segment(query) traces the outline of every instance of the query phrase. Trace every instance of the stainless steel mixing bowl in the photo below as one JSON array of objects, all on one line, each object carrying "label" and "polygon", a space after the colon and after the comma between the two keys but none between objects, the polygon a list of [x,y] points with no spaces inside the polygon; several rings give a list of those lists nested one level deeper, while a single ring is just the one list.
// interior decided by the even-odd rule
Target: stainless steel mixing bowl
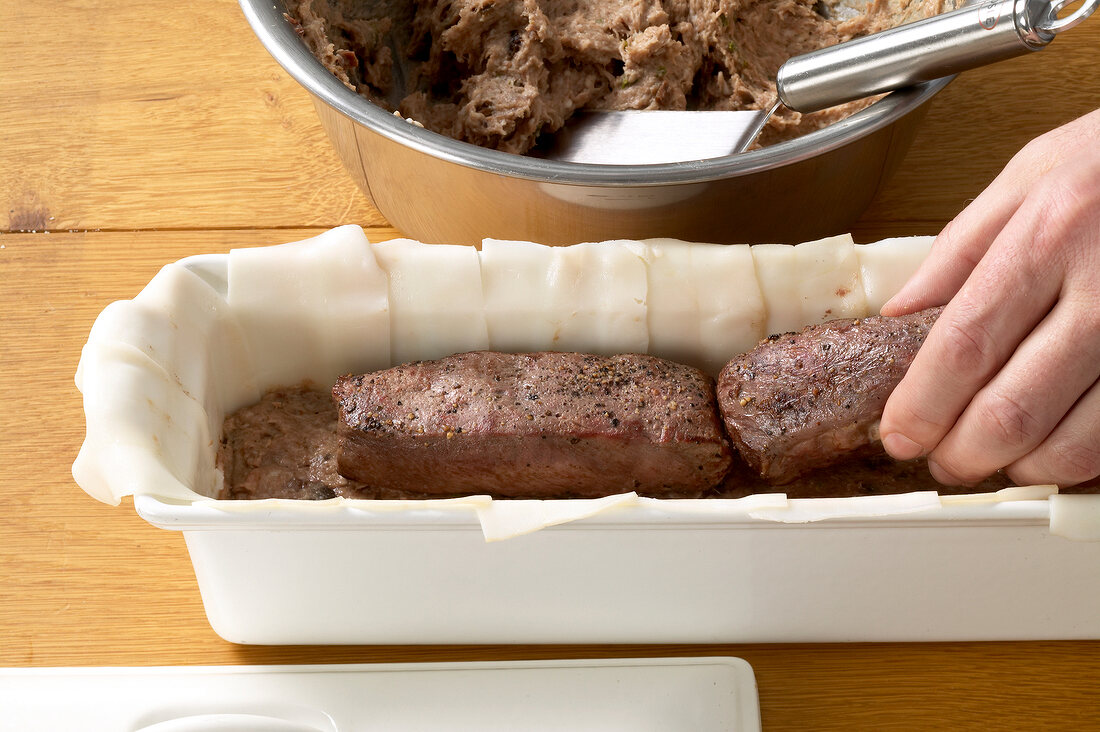
[{"label": "stainless steel mixing bowl", "polygon": [[845,120],[790,141],[740,155],[683,163],[636,166],[582,165],[507,154],[447,138],[404,121],[348,89],[316,60],[285,18],[283,0],[239,0],[256,35],[280,65],[311,93],[319,118],[349,173],[391,224],[410,236],[426,242],[474,244],[486,237],[564,244],[620,238],[668,237],[724,243],[796,242],[847,231],[906,153],[928,101],[951,80],[943,79],[891,94]]}]

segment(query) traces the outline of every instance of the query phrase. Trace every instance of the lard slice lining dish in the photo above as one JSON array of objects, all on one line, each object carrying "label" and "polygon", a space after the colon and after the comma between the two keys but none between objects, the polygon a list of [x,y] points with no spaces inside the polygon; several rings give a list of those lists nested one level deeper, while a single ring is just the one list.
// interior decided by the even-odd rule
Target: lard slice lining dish
[{"label": "lard slice lining dish", "polygon": [[859,261],[867,308],[870,313],[877,314],[889,298],[898,292],[929,254],[934,238],[930,236],[916,236],[885,239],[875,243],[855,247]]},{"label": "lard slice lining dish", "polygon": [[532,243],[488,239],[483,241],[481,255],[482,279],[490,345],[495,350],[514,352],[551,350],[613,355],[620,353],[646,353],[649,349],[649,334],[646,323],[647,301],[647,278],[645,261],[635,242],[612,241],[561,247],[551,247]]},{"label": "lard slice lining dish", "polygon": [[342,226],[301,242],[266,248],[233,249],[228,256],[228,304],[236,315],[252,357],[252,367],[261,390],[309,380],[318,385],[330,384],[341,374],[354,369],[377,369],[387,367],[391,359],[389,302],[386,273],[382,271],[360,226]]},{"label": "lard slice lining dish", "polygon": [[859,261],[851,235],[847,234],[795,245],[756,245],[751,248],[757,275],[767,312],[766,330],[768,334],[796,331],[805,326],[840,318],[861,317],[868,314]]},{"label": "lard slice lining dish", "polygon": [[766,313],[749,246],[692,243],[671,239],[651,239],[643,241],[648,275],[648,324],[651,352],[672,360],[694,365],[715,375],[732,355],[749,350],[765,336]]},{"label": "lard slice lining dish", "polygon": [[374,252],[388,278],[391,362],[398,363],[437,358],[460,351],[483,350],[489,347],[478,254],[472,247],[452,245],[430,245],[406,239],[396,239],[373,245]]}]

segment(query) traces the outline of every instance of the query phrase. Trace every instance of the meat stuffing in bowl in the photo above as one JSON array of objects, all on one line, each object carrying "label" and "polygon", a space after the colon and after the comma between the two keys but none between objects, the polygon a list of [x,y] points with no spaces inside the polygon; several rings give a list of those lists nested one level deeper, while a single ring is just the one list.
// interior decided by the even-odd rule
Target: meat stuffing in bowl
[{"label": "meat stuffing in bowl", "polygon": [[[776,100],[775,76],[781,64],[789,58],[953,9],[948,0],[872,3],[860,9],[835,3],[764,0],[689,3],[672,1],[610,0],[475,0],[388,2],[373,0],[290,0],[287,17],[316,58],[349,88],[379,105],[440,134],[488,148],[521,154],[533,151],[542,135],[554,135],[578,110],[764,110]],[[806,115],[783,107],[770,118],[760,141],[765,145],[791,139],[851,115],[871,103],[864,99]]]},{"label": "meat stuffing in bowl", "polygon": [[[797,242],[848,229],[900,161],[930,98],[949,81],[944,79],[890,95],[850,115],[860,105],[804,116],[790,111],[777,118],[766,134],[767,147],[740,155],[693,162],[642,166],[583,165],[501,153],[526,151],[539,136],[565,123],[575,108],[762,108],[773,98],[772,76],[790,49],[807,50],[949,8],[940,2],[880,3],[858,10],[799,2],[715,3],[691,14],[680,4],[612,4],[537,2],[415,4],[295,2],[289,9],[277,1],[241,0],[246,17],[269,52],[311,94],[322,123],[350,174],[394,226],[423,241],[473,244],[487,236],[555,244],[656,236],[719,242]],[[814,202],[790,217],[791,202]],[[412,116],[413,124],[390,110]]]}]

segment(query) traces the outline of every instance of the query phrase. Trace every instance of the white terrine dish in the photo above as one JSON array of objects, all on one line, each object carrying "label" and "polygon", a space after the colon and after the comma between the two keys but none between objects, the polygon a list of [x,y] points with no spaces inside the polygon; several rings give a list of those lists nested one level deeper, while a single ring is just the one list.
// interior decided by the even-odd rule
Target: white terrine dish
[{"label": "white terrine dish", "polygon": [[564,350],[600,353],[646,352],[699,366],[710,372],[766,335],[837,317],[862,317],[876,312],[923,260],[932,239],[920,236],[856,246],[848,235],[799,245],[724,246],[656,240],[547,247],[529,243],[486,241],[480,250],[399,240],[371,245],[358,226],[343,226],[304,242],[192,257],[166,266],[134,300],[111,303],[97,319],[81,357],[76,382],[84,397],[88,433],[72,471],[80,487],[111,505],[132,494],[138,514],[157,527],[183,531],[210,623],[223,638],[238,643],[271,644],[887,641],[1100,638],[1100,495],[1060,495],[1052,485],[1011,488],[995,493],[943,496],[929,490],[900,495],[798,499],[775,492],[738,499],[653,499],[627,494],[584,500],[493,500],[486,496],[441,500],[217,501],[222,479],[214,463],[223,417],[275,387],[300,383],[331,384],[338,375],[471,350]]}]

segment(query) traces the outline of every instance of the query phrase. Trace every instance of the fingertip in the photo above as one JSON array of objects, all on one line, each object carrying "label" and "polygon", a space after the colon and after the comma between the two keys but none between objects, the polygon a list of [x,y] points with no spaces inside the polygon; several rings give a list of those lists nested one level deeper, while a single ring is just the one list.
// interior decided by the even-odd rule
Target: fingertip
[{"label": "fingertip", "polygon": [[897,294],[886,302],[880,310],[880,315],[888,317],[895,317],[912,313],[925,308],[921,298],[913,296],[909,294],[910,287],[908,285]]},{"label": "fingertip", "polygon": [[911,460],[921,456],[925,452],[923,447],[903,434],[897,432],[893,432],[882,436],[882,443],[888,454],[896,460],[903,461]]},{"label": "fingertip", "polygon": [[880,314],[890,317],[904,315],[921,309],[921,301],[927,298],[930,293],[929,270],[932,264],[927,258],[907,279],[897,292],[888,299],[880,309]]},{"label": "fingertip", "polygon": [[889,317],[902,316],[937,305],[944,304],[958,288],[953,281],[945,286],[941,263],[927,258],[909,278],[897,293],[887,300],[879,311],[881,315]]},{"label": "fingertip", "polygon": [[900,293],[884,303],[879,312],[880,316],[890,317],[894,317],[905,313],[903,303],[904,301],[899,297]]}]

